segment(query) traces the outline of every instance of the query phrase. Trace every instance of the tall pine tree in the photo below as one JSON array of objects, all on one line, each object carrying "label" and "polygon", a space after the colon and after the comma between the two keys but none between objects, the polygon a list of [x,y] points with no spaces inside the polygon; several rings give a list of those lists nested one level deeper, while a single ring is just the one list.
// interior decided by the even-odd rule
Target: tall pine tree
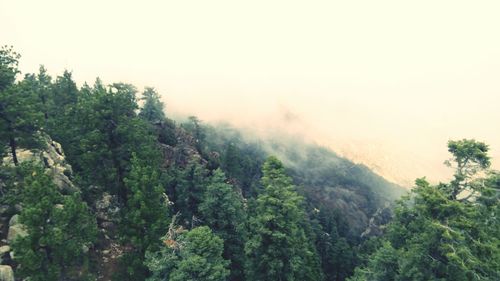
[{"label": "tall pine tree", "polygon": [[12,247],[15,253],[15,259],[20,265],[17,271],[22,277],[29,277],[29,280],[37,281],[66,280],[77,277],[77,275],[72,275],[70,270],[71,266],[82,263],[87,255],[84,249],[89,247],[96,237],[97,231],[95,218],[91,214],[87,206],[81,199],[78,193],[65,196],[61,194],[49,176],[45,174],[43,168],[27,164],[22,167],[25,175],[22,185],[22,191],[20,200],[23,207],[19,220],[26,228],[27,236],[19,237],[14,240]]},{"label": "tall pine tree", "polygon": [[246,238],[246,211],[243,202],[242,196],[235,191],[233,186],[225,182],[226,178],[222,170],[217,169],[212,176],[204,194],[203,201],[199,207],[199,212],[202,219],[202,223],[209,226],[216,234],[224,240],[224,250],[223,257],[231,262],[230,266],[231,274],[229,280],[244,280],[244,246]]},{"label": "tall pine tree", "polygon": [[312,244],[306,237],[303,225],[305,219],[305,212],[303,208],[303,198],[297,192],[290,177],[286,175],[284,166],[276,157],[270,157],[263,165],[263,172],[262,183],[264,190],[258,197],[256,201],[255,214],[250,220],[250,237],[245,250],[248,256],[247,274],[250,280],[281,280],[285,281],[304,280],[322,280],[323,276],[319,267],[319,259]]}]

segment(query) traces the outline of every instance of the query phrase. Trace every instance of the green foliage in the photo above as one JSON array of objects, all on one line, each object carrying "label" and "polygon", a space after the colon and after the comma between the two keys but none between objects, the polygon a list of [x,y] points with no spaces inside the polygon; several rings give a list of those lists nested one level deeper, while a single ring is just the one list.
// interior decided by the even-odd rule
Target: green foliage
[{"label": "green foliage", "polygon": [[498,280],[500,276],[500,259],[498,215],[498,182],[494,174],[485,179],[478,178],[483,184],[477,201],[457,199],[458,194],[464,190],[480,191],[472,186],[476,182],[467,180],[474,176],[479,169],[486,169],[489,165],[489,158],[486,153],[487,146],[473,140],[463,140],[458,142],[450,141],[449,148],[454,157],[456,170],[455,179],[449,184],[430,185],[425,179],[418,179],[410,197],[403,198],[396,209],[396,216],[389,226],[383,245],[371,255],[366,266],[358,269],[351,280],[493,280]]},{"label": "green foliage", "polygon": [[[481,189],[482,185],[478,185],[472,181],[474,176],[478,173],[490,167],[491,163],[490,158],[487,153],[489,148],[486,144],[472,140],[463,139],[458,141],[448,141],[448,151],[453,155],[452,159],[455,169],[454,179],[449,186],[450,191],[449,191],[451,199],[455,199],[465,191],[470,193],[466,198],[468,199]],[[445,164],[452,166],[451,161],[446,161]]]},{"label": "green foliage", "polygon": [[143,97],[140,99],[144,101],[144,103],[140,111],[138,116],[149,122],[158,136],[158,141],[161,143],[171,145],[175,145],[177,140],[175,134],[175,123],[171,120],[166,117],[164,111],[164,104],[160,101],[160,97],[154,88],[147,87],[143,93]]},{"label": "green foliage", "polygon": [[200,119],[199,119],[195,116],[191,116],[189,117],[188,118],[188,122],[182,124],[182,127],[189,132],[193,136],[194,140],[194,144],[199,153],[203,153],[205,147],[206,129],[204,125],[203,125]]},{"label": "green foliage", "polygon": [[225,173],[233,185],[241,188],[243,195],[247,198],[254,197],[257,195],[260,188],[261,168],[266,158],[266,154],[261,147],[259,143],[255,142],[250,142],[244,139],[240,132],[231,127],[221,125],[217,127],[206,127],[206,138],[208,150],[215,152],[218,156],[218,165]]},{"label": "green foliage", "polygon": [[13,46],[2,46],[0,50],[0,92],[5,90],[14,84],[17,74],[20,73],[18,66],[19,60],[21,56],[13,50]]},{"label": "green foliage", "polygon": [[223,257],[231,262],[230,266],[231,274],[228,280],[244,280],[244,267],[244,247],[246,236],[245,226],[246,220],[246,213],[243,203],[242,196],[238,194],[230,184],[225,183],[226,178],[222,170],[217,169],[212,176],[203,197],[203,201],[199,206],[199,211],[202,218],[202,222],[211,228],[215,234],[224,240],[224,250]]},{"label": "green foliage", "polygon": [[[62,143],[68,154],[68,158],[74,169],[81,177],[86,186],[92,184],[108,190],[112,194],[118,195],[122,203],[127,200],[128,192],[124,184],[124,180],[130,168],[130,160],[135,152],[140,159],[150,159],[154,164],[159,155],[153,135],[146,123],[136,115],[137,105],[135,99],[135,87],[125,84],[113,84],[108,91],[101,84],[97,83],[93,89],[81,96],[73,111],[73,122],[66,128],[69,133]],[[87,191],[86,195],[89,199],[95,196]]]},{"label": "green foliage", "polygon": [[[47,122],[47,127],[46,129],[53,139],[64,145],[68,143],[74,136],[75,130],[75,111],[80,94],[75,82],[73,80],[71,72],[65,70],[62,76],[58,76],[50,86],[50,94],[46,95],[50,98],[43,102],[48,110],[46,116]],[[43,77],[39,74],[38,78],[40,85],[45,85]],[[43,88],[41,91],[44,92]]]},{"label": "green foliage", "polygon": [[146,87],[143,93],[143,97],[141,98],[144,102],[144,104],[140,111],[139,116],[147,120],[152,123],[160,122],[166,119],[163,109],[164,109],[164,104],[160,101],[160,97],[155,89],[150,87]]},{"label": "green foliage", "polygon": [[36,87],[35,91],[38,96],[40,102],[41,110],[44,116],[45,122],[44,126],[46,126],[50,113],[55,112],[61,112],[59,111],[55,111],[53,104],[54,100],[52,96],[52,79],[47,73],[47,71],[44,66],[40,66],[38,75],[36,77],[36,85],[33,85]]},{"label": "green foliage", "polygon": [[282,163],[275,157],[270,157],[263,165],[263,176],[261,182],[265,189],[257,198],[254,216],[250,220],[250,237],[245,249],[248,259],[247,272],[249,280],[321,280],[322,276],[319,266],[317,254],[311,243],[307,238],[302,225],[305,219],[305,213],[302,206],[303,198],[297,194],[290,177],[285,174],[285,169]]},{"label": "green foliage", "polygon": [[172,199],[174,203],[175,211],[180,213],[180,222],[186,226],[191,227],[197,224],[201,216],[198,210],[199,204],[203,201],[203,197],[206,189],[208,172],[205,167],[195,161],[191,161],[184,169],[178,171],[178,175],[176,177],[176,181],[173,186]]},{"label": "green foliage", "polygon": [[[205,280],[222,281],[227,280],[229,273],[227,267],[229,262],[222,257],[223,249],[223,240],[217,236],[213,234],[209,227],[204,226],[194,228],[190,231],[181,233],[174,241],[171,237],[165,237],[165,245],[159,252],[147,254],[147,264],[153,275],[147,280],[152,281],[168,280],[173,281],[192,281]],[[183,231],[178,229],[176,232]]]},{"label": "green foliage", "polygon": [[357,261],[356,250],[350,244],[346,238],[340,235],[342,232],[347,233],[347,224],[342,219],[338,211],[334,211],[328,208],[321,208],[313,211],[314,216],[313,227],[315,233],[316,247],[321,263],[322,270],[326,281],[344,280],[352,274]]},{"label": "green foliage", "polygon": [[22,167],[25,169],[25,177],[22,186],[21,202],[23,207],[19,220],[26,228],[28,235],[24,237],[19,237],[12,243],[12,247],[15,252],[15,259],[20,265],[17,271],[21,277],[29,277],[29,280],[38,281],[58,280],[78,277],[69,275],[70,266],[81,263],[85,259],[86,253],[84,248],[88,248],[95,238],[97,233],[95,218],[92,217],[86,204],[82,202],[78,193],[68,196],[61,195],[49,176],[45,174],[42,168],[28,165]]},{"label": "green foliage", "polygon": [[39,146],[37,130],[38,131],[42,119],[42,115],[38,110],[38,98],[33,88],[33,79],[29,76],[24,80],[19,83],[15,84],[16,75],[20,72],[17,68],[18,62],[20,55],[16,53],[11,48],[3,46],[0,50],[0,146],[2,150],[0,156],[4,153],[3,148],[8,144],[14,164],[19,165],[16,151],[20,145],[25,148],[35,148]]},{"label": "green foliage", "polygon": [[160,237],[166,232],[168,221],[168,199],[164,194],[163,188],[160,181],[160,174],[157,167],[147,165],[145,161],[141,161],[134,153],[131,163],[131,171],[125,179],[125,186],[129,191],[129,195],[126,204],[126,208],[123,209],[123,222],[121,228],[121,235],[124,244],[129,246],[130,250],[122,261],[127,268],[127,280],[139,280],[144,279],[148,272],[147,268],[142,263],[146,250],[154,250],[158,249],[160,242]]},{"label": "green foliage", "polygon": [[[67,70],[65,70],[62,75],[57,77],[53,85],[53,98],[55,107],[61,111],[67,108],[68,106],[76,104],[78,99],[78,89],[75,82],[74,82],[72,77],[72,73]],[[56,109],[54,112],[57,113]]]}]

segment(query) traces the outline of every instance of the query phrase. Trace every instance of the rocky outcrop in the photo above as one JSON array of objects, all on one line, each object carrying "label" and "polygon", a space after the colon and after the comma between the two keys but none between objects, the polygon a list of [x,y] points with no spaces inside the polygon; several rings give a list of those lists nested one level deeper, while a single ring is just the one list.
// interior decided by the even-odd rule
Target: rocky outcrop
[{"label": "rocky outcrop", "polygon": [[0,281],[14,281],[14,275],[13,271],[11,267],[6,265],[0,265]]},{"label": "rocky outcrop", "polygon": [[[34,162],[40,164],[45,167],[46,172],[53,178],[53,182],[58,186],[63,194],[70,194],[75,192],[79,189],[71,182],[72,172],[72,167],[66,162],[64,153],[60,144],[54,141],[49,136],[45,136],[42,138],[43,142],[43,149],[37,150],[33,150],[17,149],[17,155],[19,162],[33,161]],[[8,155],[3,160],[3,165],[13,165],[12,156]]]},{"label": "rocky outcrop", "polygon": [[19,223],[19,217],[17,214],[13,216],[12,217],[9,222],[9,228],[7,238],[7,242],[10,243],[16,239],[18,237],[23,237],[28,235],[25,225]]},{"label": "rocky outcrop", "polygon": [[120,209],[117,197],[106,192],[102,194],[101,198],[96,201],[94,208],[96,212],[96,217],[101,230],[101,231],[107,239],[115,238],[116,232],[116,225],[118,221]]},{"label": "rocky outcrop", "polygon": [[196,141],[193,136],[181,128],[177,128],[175,132],[177,143],[174,147],[166,144],[161,144],[161,148],[163,152],[164,166],[168,167],[169,166],[173,165],[181,167],[185,167],[189,162],[194,161],[198,162],[201,164],[207,164],[207,160],[202,157],[199,152],[196,148]]},{"label": "rocky outcrop", "polygon": [[[60,190],[62,194],[71,194],[79,190],[71,181],[72,175],[72,167],[66,162],[64,154],[60,144],[54,141],[49,136],[42,136],[42,149],[34,150],[18,149],[16,152],[19,163],[30,161],[40,165],[45,168],[45,172],[52,177],[54,183]],[[15,281],[13,270],[16,266],[14,255],[10,245],[15,239],[28,235],[26,227],[19,222],[19,214],[22,209],[21,204],[14,204],[10,205],[0,205],[0,235],[2,239],[0,245],[0,281]],[[13,166],[12,156],[8,155],[2,159],[2,165],[9,166]],[[3,190],[3,183],[0,183],[0,189]]]},{"label": "rocky outcrop", "polygon": [[98,260],[96,270],[97,280],[111,280],[114,271],[118,265],[119,259],[122,255],[124,251],[123,245],[119,242],[118,231],[120,207],[117,196],[105,192],[94,204],[94,208],[97,220],[99,231],[99,235],[98,244],[96,248],[96,256]]}]

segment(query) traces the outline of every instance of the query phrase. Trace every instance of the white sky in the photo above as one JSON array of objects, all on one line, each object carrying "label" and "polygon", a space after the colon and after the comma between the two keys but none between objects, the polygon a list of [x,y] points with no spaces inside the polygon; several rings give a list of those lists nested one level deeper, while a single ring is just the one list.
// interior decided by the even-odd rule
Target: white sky
[{"label": "white sky", "polygon": [[444,179],[448,174],[442,163],[447,158],[446,143],[449,139],[474,138],[490,143],[497,168],[500,157],[500,30],[500,1],[403,1],[216,1],[122,1],[48,1],[0,0],[0,44],[13,45],[22,55],[20,68],[25,72],[34,72],[43,63],[54,76],[66,69],[72,70],[76,80],[93,82],[98,75],[106,82],[129,81],[140,88],[146,85],[154,86],[162,93],[170,113],[195,114],[207,121],[227,120],[241,126],[289,130],[303,133],[308,137],[331,147],[342,154],[367,164],[390,179],[403,183],[425,175],[434,180]]}]

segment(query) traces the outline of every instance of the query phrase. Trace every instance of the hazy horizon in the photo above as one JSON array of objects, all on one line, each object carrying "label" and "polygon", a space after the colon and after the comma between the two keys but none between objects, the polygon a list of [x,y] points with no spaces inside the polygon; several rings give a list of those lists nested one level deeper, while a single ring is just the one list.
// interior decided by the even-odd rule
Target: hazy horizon
[{"label": "hazy horizon", "polygon": [[20,68],[24,73],[36,72],[42,63],[54,77],[66,69],[72,70],[74,78],[80,85],[85,81],[92,83],[98,75],[105,83],[120,82],[133,83],[140,91],[145,86],[153,86],[158,90],[166,104],[167,115],[195,115],[207,122],[225,121],[241,128],[252,128],[262,134],[278,130],[301,135],[308,139],[329,147],[341,155],[367,165],[390,180],[409,186],[416,177],[427,176],[431,181],[445,180],[450,171],[442,164],[448,157],[446,142],[451,139],[473,138],[489,143],[495,169],[500,167],[500,132],[495,125],[500,119],[500,38],[498,34],[500,1],[420,1],[416,2],[396,1],[305,1],[301,4],[289,1],[255,1],[244,3],[237,1],[146,1],[134,3],[125,1],[0,1],[0,45],[12,45],[21,55]]}]

